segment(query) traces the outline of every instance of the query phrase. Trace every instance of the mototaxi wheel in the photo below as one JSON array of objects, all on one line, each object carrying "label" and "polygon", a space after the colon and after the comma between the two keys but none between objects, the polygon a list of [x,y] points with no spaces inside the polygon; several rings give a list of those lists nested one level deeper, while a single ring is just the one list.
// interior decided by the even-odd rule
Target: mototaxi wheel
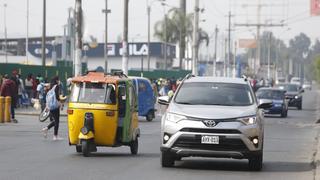
[{"label": "mototaxi wheel", "polygon": [[83,156],[85,157],[89,157],[90,155],[90,146],[89,148],[90,144],[88,140],[82,140],[81,144]]},{"label": "mototaxi wheel", "polygon": [[130,146],[130,150],[132,155],[137,155],[138,153],[138,146],[139,148],[138,142],[138,138],[135,139],[135,140],[131,142]]}]

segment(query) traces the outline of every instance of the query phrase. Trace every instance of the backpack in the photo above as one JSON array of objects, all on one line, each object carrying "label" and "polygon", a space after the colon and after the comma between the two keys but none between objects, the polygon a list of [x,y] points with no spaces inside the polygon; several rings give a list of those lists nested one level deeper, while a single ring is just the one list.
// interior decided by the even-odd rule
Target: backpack
[{"label": "backpack", "polygon": [[59,103],[57,99],[56,98],[56,92],[55,94],[56,85],[47,93],[46,98],[47,105],[49,109],[50,110],[54,110],[59,108]]}]

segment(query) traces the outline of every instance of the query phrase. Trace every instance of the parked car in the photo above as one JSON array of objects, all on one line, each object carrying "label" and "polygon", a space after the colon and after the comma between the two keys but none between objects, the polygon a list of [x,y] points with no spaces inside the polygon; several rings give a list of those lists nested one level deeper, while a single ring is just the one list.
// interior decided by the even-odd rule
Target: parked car
[{"label": "parked car", "polygon": [[310,90],[311,91],[312,90],[312,86],[311,82],[307,81],[305,81],[302,87],[304,90]]},{"label": "parked car", "polygon": [[288,105],[290,107],[297,107],[300,111],[302,108],[302,98],[303,98],[302,94],[304,91],[299,85],[295,84],[290,84],[286,83],[288,84],[279,84],[275,87],[286,91],[286,98],[289,100]]},{"label": "parked car", "polygon": [[301,85],[301,81],[299,77],[293,77],[290,82],[292,84]]},{"label": "parked car", "polygon": [[276,81],[276,84],[285,83],[286,81],[287,80],[283,77],[278,77]]},{"label": "parked car", "polygon": [[283,117],[287,117],[288,111],[288,103],[285,96],[286,91],[284,90],[272,88],[260,88],[256,93],[256,94],[258,101],[266,99],[271,100],[272,100],[272,107],[269,109],[265,110],[265,114],[280,114],[282,118]]},{"label": "parked car", "polygon": [[263,100],[258,104],[256,97],[249,83],[246,79],[235,78],[203,77],[196,77],[189,76],[181,84],[174,95],[171,100],[167,97],[159,97],[159,103],[163,105],[168,105],[167,110],[162,118],[161,125],[161,166],[168,167],[174,166],[174,162],[182,158],[191,156],[245,159],[249,159],[249,168],[252,170],[260,170],[263,164],[264,120],[263,108],[270,108],[273,103],[269,100]]},{"label": "parked car", "polygon": [[147,121],[152,121],[155,117],[155,107],[156,97],[154,96],[154,92],[152,88],[151,82],[146,78],[140,77],[130,77],[133,81],[134,86],[136,90],[136,93],[138,97],[138,105],[139,113],[138,111],[139,116],[145,116]]}]

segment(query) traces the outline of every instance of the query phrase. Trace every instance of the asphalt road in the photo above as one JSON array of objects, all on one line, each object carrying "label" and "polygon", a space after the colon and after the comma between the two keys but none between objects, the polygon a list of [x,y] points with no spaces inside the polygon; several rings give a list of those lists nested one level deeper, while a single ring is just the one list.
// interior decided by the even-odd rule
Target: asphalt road
[{"label": "asphalt road", "polygon": [[139,155],[135,156],[130,155],[130,151],[128,147],[115,148],[99,148],[97,153],[92,157],[86,158],[75,152],[75,147],[69,147],[67,140],[67,135],[66,118],[62,116],[62,121],[60,131],[61,136],[65,138],[63,141],[52,141],[52,130],[48,139],[43,139],[40,129],[47,124],[38,122],[37,117],[31,116],[18,116],[20,124],[0,124],[0,180],[30,179],[34,180],[47,179],[59,180],[66,179],[83,179],[87,180],[94,179],[114,179],[118,180],[125,179],[142,179],[146,180],[167,179],[182,180],[207,179],[213,179],[222,180],[235,179],[239,180],[244,179],[268,179],[277,180],[284,179],[293,180],[297,179],[306,180],[313,180],[315,171],[312,163],[316,149],[316,138],[320,129],[315,123],[317,115],[317,103],[318,96],[316,91],[309,91],[304,94],[303,106],[303,110],[299,111],[293,108],[289,110],[288,118],[269,117],[265,119],[265,135],[264,166],[262,172],[250,172],[247,168],[247,160],[216,159],[204,158],[188,158],[176,163],[176,168],[162,168],[160,165],[159,137],[160,131],[160,117],[152,122],[147,122],[143,119],[140,120],[140,126],[142,133],[140,140]]}]

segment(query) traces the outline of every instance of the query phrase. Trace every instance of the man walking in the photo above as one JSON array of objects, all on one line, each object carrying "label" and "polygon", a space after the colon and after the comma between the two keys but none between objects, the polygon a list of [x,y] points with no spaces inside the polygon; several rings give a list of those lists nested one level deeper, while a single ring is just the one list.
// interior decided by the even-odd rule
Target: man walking
[{"label": "man walking", "polygon": [[5,76],[4,74],[3,82],[1,88],[0,95],[5,97],[10,96],[12,100],[11,103],[11,121],[15,123],[19,122],[15,119],[15,110],[16,100],[18,95],[17,94],[18,91],[16,83],[12,80],[8,78],[10,77],[6,74]]}]

